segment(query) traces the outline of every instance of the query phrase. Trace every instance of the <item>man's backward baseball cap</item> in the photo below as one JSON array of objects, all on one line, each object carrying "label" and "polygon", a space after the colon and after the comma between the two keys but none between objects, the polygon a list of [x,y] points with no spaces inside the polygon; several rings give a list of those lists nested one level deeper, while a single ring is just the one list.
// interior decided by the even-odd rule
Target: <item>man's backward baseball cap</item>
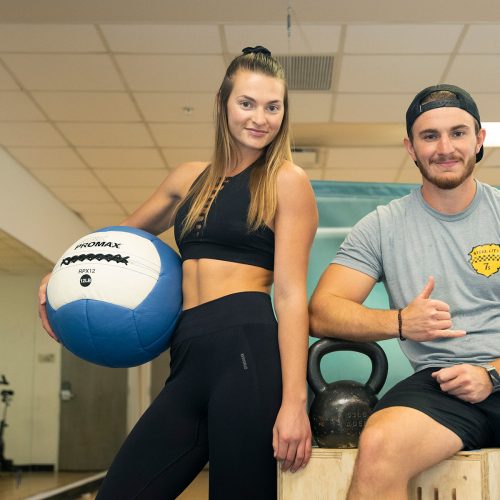
[{"label": "man's backward baseball cap", "polygon": [[[453,85],[443,84],[428,87],[417,94],[411,103],[406,113],[406,127],[409,138],[414,123],[419,116],[427,111],[438,108],[445,107],[456,107],[462,109],[472,115],[478,123],[481,129],[481,124],[479,112],[476,104],[468,92],[461,88]],[[436,100],[422,104],[422,101],[431,94],[439,91],[447,91],[454,94],[455,98]],[[484,151],[482,145],[480,150],[476,155],[476,163],[482,159]]]}]

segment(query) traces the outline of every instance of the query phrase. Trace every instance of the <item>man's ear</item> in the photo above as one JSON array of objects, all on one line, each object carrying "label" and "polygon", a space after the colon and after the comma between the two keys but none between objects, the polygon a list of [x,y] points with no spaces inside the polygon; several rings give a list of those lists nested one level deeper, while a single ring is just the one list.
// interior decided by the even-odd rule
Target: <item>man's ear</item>
[{"label": "man's ear", "polygon": [[477,154],[483,145],[485,140],[486,134],[486,130],[484,129],[480,129],[477,135],[477,141],[476,154]]},{"label": "man's ear", "polygon": [[414,149],[412,143],[409,138],[405,137],[403,141],[405,147],[407,151],[415,163],[416,160],[416,157]]}]

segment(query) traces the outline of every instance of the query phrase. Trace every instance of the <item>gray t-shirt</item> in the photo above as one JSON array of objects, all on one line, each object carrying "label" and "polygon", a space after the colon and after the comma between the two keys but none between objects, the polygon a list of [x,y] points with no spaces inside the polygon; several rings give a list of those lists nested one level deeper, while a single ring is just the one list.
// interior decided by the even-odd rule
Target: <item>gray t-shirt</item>
[{"label": "gray t-shirt", "polygon": [[363,218],[353,229],[341,246],[333,262],[357,270],[383,282],[388,294],[391,310],[405,307],[422,291],[430,276],[434,276],[436,284],[431,297],[449,303],[454,329],[464,329],[468,334],[464,337],[418,343],[408,340],[399,344],[416,371],[433,366],[447,366],[463,363],[484,363],[500,357],[500,190],[477,181],[477,190],[474,200],[463,212],[450,216],[434,211],[424,200],[419,187],[409,194],[378,208]]}]

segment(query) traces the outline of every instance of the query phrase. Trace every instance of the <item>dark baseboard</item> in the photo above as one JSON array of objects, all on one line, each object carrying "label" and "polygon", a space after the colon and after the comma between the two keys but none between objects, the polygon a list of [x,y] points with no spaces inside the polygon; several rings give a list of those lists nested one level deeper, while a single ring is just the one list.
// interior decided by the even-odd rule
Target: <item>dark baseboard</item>
[{"label": "dark baseboard", "polygon": [[99,488],[106,474],[104,470],[89,477],[61,487],[48,491],[43,492],[30,497],[26,500],[74,500],[79,498],[86,493],[95,493]]},{"label": "dark baseboard", "polygon": [[26,472],[51,472],[55,470],[54,464],[11,464],[8,468],[4,469],[0,469],[1,470],[7,472],[15,472],[19,471]]},{"label": "dark baseboard", "polygon": [[74,500],[80,497],[86,493],[92,493],[97,492],[104,478],[100,478],[88,482],[82,485],[75,486],[63,492],[59,492],[45,498],[52,500]]}]

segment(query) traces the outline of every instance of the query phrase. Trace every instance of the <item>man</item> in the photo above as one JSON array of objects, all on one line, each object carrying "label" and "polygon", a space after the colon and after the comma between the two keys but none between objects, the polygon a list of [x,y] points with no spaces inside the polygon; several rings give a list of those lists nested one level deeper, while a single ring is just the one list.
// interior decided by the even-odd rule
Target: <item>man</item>
[{"label": "man", "polygon": [[[345,240],[333,262],[323,275],[311,300],[311,330],[316,337],[328,336],[360,341],[373,341],[399,337],[401,348],[417,372],[398,384],[381,399],[361,435],[358,456],[348,497],[352,500],[407,499],[407,484],[410,478],[461,450],[500,446],[500,235],[500,195],[498,190],[475,180],[473,174],[476,162],[482,158],[485,135],[476,104],[466,90],[450,85],[437,85],[423,90],[415,97],[406,114],[407,137],[403,142],[422,175],[422,186],[404,197],[378,208],[359,222]],[[361,305],[377,281],[383,281],[389,296],[391,310],[372,310]]]}]

